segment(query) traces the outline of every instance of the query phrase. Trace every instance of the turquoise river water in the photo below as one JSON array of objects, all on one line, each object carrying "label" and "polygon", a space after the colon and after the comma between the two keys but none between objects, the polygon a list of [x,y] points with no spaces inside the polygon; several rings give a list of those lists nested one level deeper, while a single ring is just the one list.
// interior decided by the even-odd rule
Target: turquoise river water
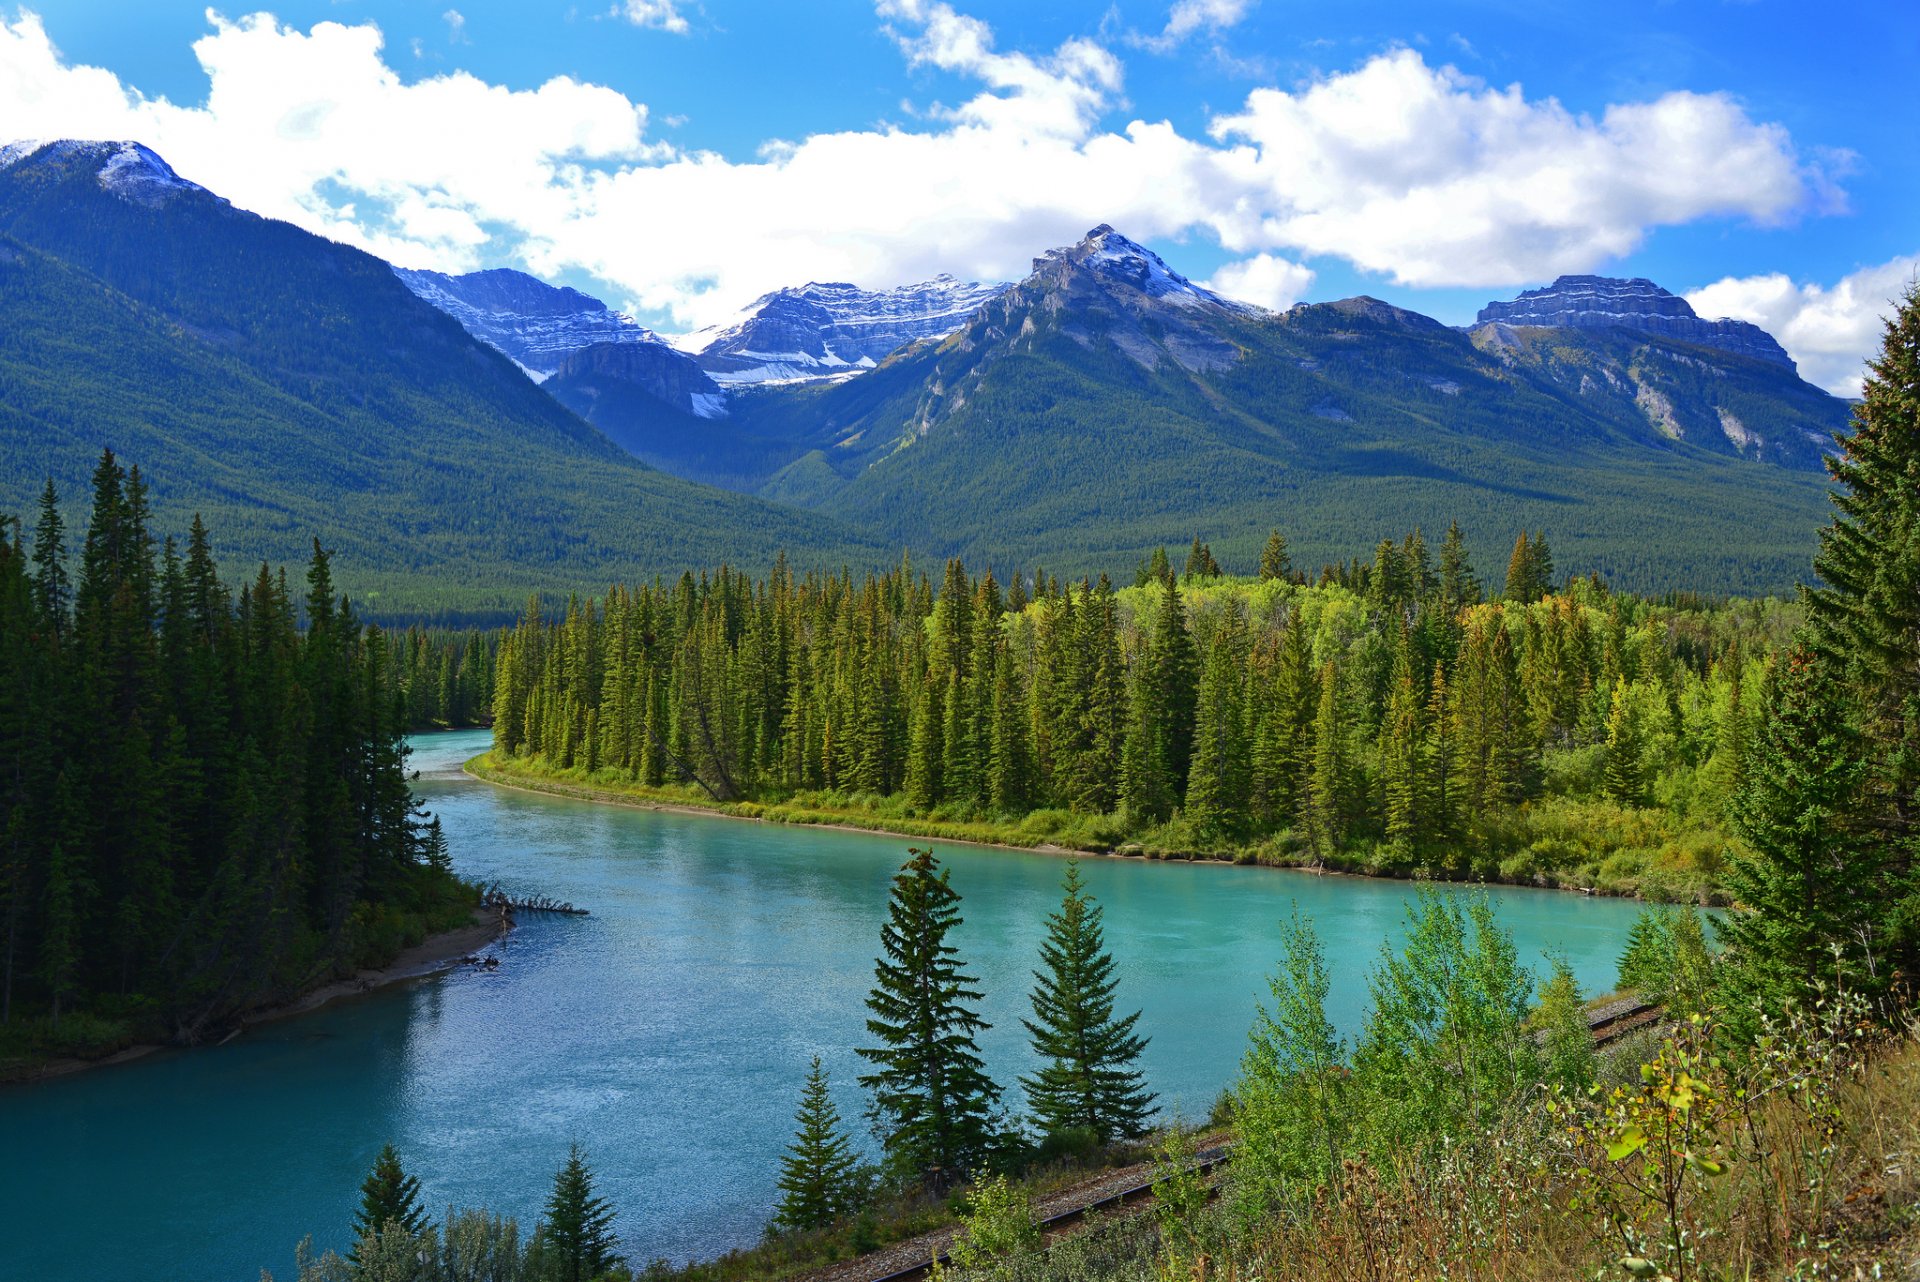
[{"label": "turquoise river water", "polygon": [[[843,1116],[860,1126],[863,1011],[890,876],[905,856],[905,839],[600,806],[495,788],[460,775],[459,764],[488,745],[483,731],[417,737],[418,792],[442,819],[461,873],[590,907],[591,917],[528,919],[501,949],[504,966],[397,987],[253,1030],[223,1046],[168,1053],[51,1082],[0,1089],[0,1279],[255,1282],[263,1266],[288,1279],[299,1238],[342,1248],[360,1181],[383,1141],[393,1140],[433,1206],[484,1204],[532,1221],[571,1139],[585,1145],[632,1259],[700,1257],[754,1241],[765,1222],[803,1071],[814,1053],[828,1065]],[[1399,939],[1409,885],[1252,868],[1089,859],[1084,878],[1103,904],[1127,1008],[1142,1009],[1148,1075],[1169,1109],[1200,1116],[1233,1075],[1278,945],[1277,925],[1295,903],[1319,925],[1334,973],[1333,1016],[1350,1033],[1363,1017],[1366,976],[1385,939]],[[1019,1023],[1045,915],[1058,903],[1059,857],[950,844],[938,847],[965,902],[958,942],[987,994],[983,1047],[991,1072],[1005,1085],[1032,1067]],[[1538,972],[1547,950],[1565,957],[1589,990],[1606,987],[1635,905],[1544,891],[1492,890],[1498,913]]]}]

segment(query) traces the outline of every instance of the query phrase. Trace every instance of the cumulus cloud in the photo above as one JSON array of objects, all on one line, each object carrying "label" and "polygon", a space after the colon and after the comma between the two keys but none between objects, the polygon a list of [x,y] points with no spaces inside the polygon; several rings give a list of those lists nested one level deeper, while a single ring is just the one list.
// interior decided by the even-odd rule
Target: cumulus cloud
[{"label": "cumulus cloud", "polygon": [[1649,102],[1610,105],[1598,118],[1572,113],[1552,99],[1528,100],[1517,85],[1498,90],[1451,67],[1432,68],[1413,50],[1401,50],[1293,92],[1263,87],[1250,94],[1243,109],[1211,122],[1212,137],[1232,149],[1220,163],[1239,180],[1248,196],[1216,219],[1228,249],[1282,247],[1306,254],[1333,254],[1408,286],[1479,286],[1588,270],[1635,250],[1651,227],[1717,216],[1778,223],[1804,211],[1815,197],[1815,185],[1782,126],[1753,122],[1727,95],[1673,92]]},{"label": "cumulus cloud", "polygon": [[1224,264],[1204,283],[1206,287],[1226,297],[1274,310],[1282,310],[1303,299],[1316,274],[1304,265],[1263,252],[1248,258]]},{"label": "cumulus cloud", "polygon": [[612,10],[613,15],[640,27],[665,31],[674,34],[687,34],[691,28],[689,22],[678,10],[676,0],[624,0]]},{"label": "cumulus cloud", "polygon": [[1840,396],[1860,395],[1866,359],[1880,350],[1884,323],[1920,274],[1920,253],[1855,271],[1828,287],[1817,283],[1797,284],[1781,273],[1725,278],[1685,295],[1700,316],[1744,319],[1771,332],[1794,358],[1805,378]]},{"label": "cumulus cloud", "polygon": [[1170,10],[1167,24],[1159,35],[1151,36],[1135,36],[1132,42],[1156,52],[1169,52],[1198,32],[1216,34],[1239,23],[1252,8],[1255,0],[1177,0]]},{"label": "cumulus cloud", "polygon": [[[967,79],[978,88],[958,103],[919,110],[910,126],[884,125],[771,142],[745,160],[649,140],[647,107],[613,90],[563,78],[515,91],[460,73],[406,82],[385,63],[377,27],[321,23],[304,33],[263,14],[233,22],[210,15],[211,32],[193,46],[210,88],[197,106],[145,97],[107,71],[66,62],[31,14],[0,25],[0,130],[18,137],[134,137],[152,145],[184,174],[244,206],[371,249],[404,264],[456,270],[512,260],[543,274],[582,270],[606,282],[615,299],[694,327],[718,321],[766,289],[810,279],[889,285],[946,270],[983,280],[1019,277],[1034,254],[1109,221],[1137,239],[1201,234],[1236,257],[1215,276],[1221,290],[1276,305],[1308,287],[1304,258],[1330,254],[1403,284],[1501,287],[1597,267],[1635,247],[1651,227],[1707,217],[1785,221],[1829,198],[1780,126],[1753,121],[1726,96],[1676,93],[1588,117],[1396,51],[1292,89],[1262,88],[1196,138],[1163,121],[1111,122],[1124,95],[1124,65],[1104,43],[1076,37],[1047,52],[1000,49],[988,25],[940,0],[878,0],[876,11],[909,63]],[[679,12],[658,0],[625,0],[620,16],[665,24]],[[1241,11],[1218,4],[1191,9],[1194,30]]]}]

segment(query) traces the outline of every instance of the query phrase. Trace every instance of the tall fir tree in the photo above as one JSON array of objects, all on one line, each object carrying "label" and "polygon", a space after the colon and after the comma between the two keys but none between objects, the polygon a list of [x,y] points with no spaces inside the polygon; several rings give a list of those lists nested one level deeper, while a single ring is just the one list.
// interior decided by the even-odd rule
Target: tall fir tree
[{"label": "tall fir tree", "polygon": [[1291,578],[1292,569],[1287,542],[1278,530],[1274,529],[1270,533],[1262,551],[1258,574],[1262,581],[1284,582]]},{"label": "tall fir tree", "polygon": [[1737,904],[1719,926],[1728,951],[1730,982],[1742,1009],[1781,1010],[1843,987],[1874,996],[1888,987],[1893,960],[1889,955],[1883,839],[1861,810],[1868,765],[1840,689],[1823,661],[1807,649],[1795,648],[1782,655],[1770,682],[1744,785],[1730,807],[1730,816],[1747,849],[1732,856],[1726,880]]},{"label": "tall fir tree", "polygon": [[1090,1133],[1102,1144],[1144,1135],[1155,1097],[1146,1087],[1138,1061],[1148,1042],[1134,1032],[1140,1013],[1115,1018],[1116,966],[1104,943],[1103,911],[1084,889],[1077,862],[1068,863],[1060,909],[1048,917],[1048,934],[1041,946],[1042,969],[1034,973],[1036,985],[1030,997],[1035,1018],[1023,1022],[1042,1066],[1033,1076],[1019,1079],[1043,1132],[1053,1135],[1076,1129]]},{"label": "tall fir tree", "polygon": [[1864,803],[1885,846],[1887,866],[1879,913],[1907,974],[1920,973],[1920,283],[1910,283],[1885,328],[1881,351],[1872,362],[1850,431],[1836,438],[1841,452],[1827,461],[1838,488],[1831,498],[1838,512],[1822,531],[1814,568],[1822,584],[1806,592],[1812,647],[1838,676],[1857,711],[1866,790]]},{"label": "tall fir tree", "polygon": [[994,1115],[1001,1091],[986,1074],[975,1037],[989,1027],[973,1005],[983,999],[948,936],[960,925],[959,898],[931,850],[913,849],[894,879],[868,1006],[867,1030],[878,1043],[857,1052],[876,1067],[859,1082],[872,1093],[874,1120],[890,1165],[897,1174],[938,1189],[965,1177],[996,1143]]},{"label": "tall fir tree", "polygon": [[1235,835],[1245,814],[1249,779],[1248,745],[1245,730],[1241,648],[1243,629],[1237,611],[1231,611],[1215,625],[1197,702],[1193,754],[1185,796],[1185,814],[1199,836],[1207,840],[1223,840]]}]

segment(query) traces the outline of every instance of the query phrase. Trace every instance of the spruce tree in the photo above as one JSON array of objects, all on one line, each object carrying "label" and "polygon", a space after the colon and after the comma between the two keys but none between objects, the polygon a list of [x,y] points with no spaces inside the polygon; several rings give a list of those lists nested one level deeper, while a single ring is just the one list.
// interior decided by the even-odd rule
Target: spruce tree
[{"label": "spruce tree", "polygon": [[1832,676],[1818,657],[1802,647],[1782,654],[1770,684],[1744,783],[1729,809],[1747,850],[1734,852],[1725,881],[1737,903],[1720,928],[1728,947],[1731,985],[1746,1005],[1777,1012],[1792,1004],[1811,1002],[1822,988],[1879,991],[1888,983],[1881,846],[1859,812],[1867,763]]},{"label": "spruce tree", "polygon": [[813,1057],[796,1115],[797,1134],[781,1162],[781,1174],[777,1184],[782,1194],[772,1221],[777,1228],[798,1231],[821,1229],[857,1209],[861,1191],[856,1154],[849,1138],[842,1131],[841,1120],[828,1092],[828,1078],[817,1055]]},{"label": "spruce tree", "polygon": [[1313,728],[1313,749],[1306,787],[1307,833],[1316,857],[1322,861],[1336,853],[1346,838],[1348,773],[1345,712],[1341,699],[1335,665],[1330,661],[1320,670],[1318,706]]},{"label": "spruce tree", "polygon": [[1292,569],[1286,540],[1275,528],[1270,533],[1262,552],[1259,568],[1259,578],[1264,581],[1286,581],[1291,578]]},{"label": "spruce tree", "polygon": [[1208,841],[1231,837],[1242,827],[1247,814],[1249,759],[1243,707],[1242,665],[1239,655],[1241,626],[1237,612],[1230,610],[1215,628],[1200,689],[1195,725],[1193,756],[1185,796],[1185,811],[1197,834]]},{"label": "spruce tree", "polygon": [[1440,553],[1438,588],[1444,610],[1450,617],[1466,606],[1480,603],[1481,587],[1471,565],[1458,524],[1454,521],[1449,528]]},{"label": "spruce tree", "polygon": [[879,1044],[857,1050],[876,1069],[858,1080],[873,1094],[873,1116],[889,1162],[897,1174],[939,1189],[966,1176],[995,1144],[994,1111],[1001,1091],[987,1075],[974,1037],[989,1027],[972,1006],[982,1000],[948,936],[961,922],[957,896],[931,850],[909,849],[910,857],[894,878],[873,988],[866,1003],[871,1015],[865,1026]]},{"label": "spruce tree", "polygon": [[538,1233],[544,1263],[555,1282],[592,1282],[608,1273],[620,1260],[613,1228],[614,1213],[605,1201],[594,1194],[592,1174],[577,1143],[570,1145],[569,1158],[557,1173]]},{"label": "spruce tree", "polygon": [[386,1143],[380,1152],[373,1167],[361,1186],[361,1205],[353,1221],[353,1235],[356,1241],[369,1234],[379,1234],[396,1224],[408,1234],[418,1234],[427,1225],[427,1217],[420,1200],[419,1180],[404,1171],[396,1150],[391,1143]]},{"label": "spruce tree", "polygon": [[1837,438],[1841,453],[1827,464],[1839,487],[1831,498],[1838,512],[1822,532],[1814,567],[1822,585],[1806,591],[1812,647],[1840,681],[1857,711],[1868,818],[1885,838],[1886,880],[1879,892],[1881,922],[1899,936],[1893,943],[1906,973],[1920,973],[1920,283],[1911,283],[1885,326],[1881,352],[1872,362],[1851,430]]},{"label": "spruce tree", "polygon": [[1022,1021],[1043,1067],[1033,1076],[1020,1079],[1036,1119],[1045,1133],[1055,1135],[1076,1129],[1090,1132],[1102,1143],[1144,1135],[1155,1096],[1145,1088],[1143,1073],[1135,1066],[1148,1041],[1134,1032],[1139,1012],[1115,1019],[1115,962],[1104,946],[1103,911],[1084,890],[1077,862],[1068,862],[1061,907],[1048,917],[1048,935],[1040,948],[1044,970],[1034,972],[1036,985],[1031,995],[1034,1019]]}]

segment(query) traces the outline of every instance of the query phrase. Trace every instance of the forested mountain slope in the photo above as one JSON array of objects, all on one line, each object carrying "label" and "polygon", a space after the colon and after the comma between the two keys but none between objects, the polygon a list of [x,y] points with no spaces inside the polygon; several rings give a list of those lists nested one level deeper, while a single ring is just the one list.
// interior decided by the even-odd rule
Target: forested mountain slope
[{"label": "forested mountain slope", "polygon": [[66,497],[78,498],[103,445],[139,462],[154,477],[155,528],[182,532],[194,510],[207,514],[228,564],[303,560],[316,530],[335,546],[338,581],[375,611],[516,606],[529,591],[598,587],[614,578],[712,563],[770,564],[778,550],[871,562],[882,555],[842,523],[697,485],[648,469],[543,392],[508,360],[410,292],[382,260],[244,211],[175,176],[160,158],[130,143],[67,143],[0,154],[0,511],[25,514],[49,475]]},{"label": "forested mountain slope", "polygon": [[[1269,527],[1282,528],[1305,563],[1351,555],[1389,528],[1547,529],[1565,562],[1638,589],[1787,590],[1802,572],[1826,504],[1816,451],[1742,448],[1733,429],[1700,430],[1716,396],[1777,439],[1844,426],[1847,408],[1776,364],[1660,335],[1657,343],[1615,331],[1526,330],[1518,352],[1369,298],[1300,307],[1279,316],[1225,301],[1181,278],[1150,253],[1103,226],[1078,245],[1037,259],[1034,275],[984,306],[950,338],[902,350],[872,372],[837,386],[763,391],[733,400],[739,427],[808,451],[760,485],[762,494],[831,511],[926,552],[1076,571],[1109,567],[1153,546],[1204,535],[1232,566],[1248,567]],[[1661,424],[1632,380],[1688,405],[1677,432]],[[1630,390],[1594,390],[1611,373]]]}]

